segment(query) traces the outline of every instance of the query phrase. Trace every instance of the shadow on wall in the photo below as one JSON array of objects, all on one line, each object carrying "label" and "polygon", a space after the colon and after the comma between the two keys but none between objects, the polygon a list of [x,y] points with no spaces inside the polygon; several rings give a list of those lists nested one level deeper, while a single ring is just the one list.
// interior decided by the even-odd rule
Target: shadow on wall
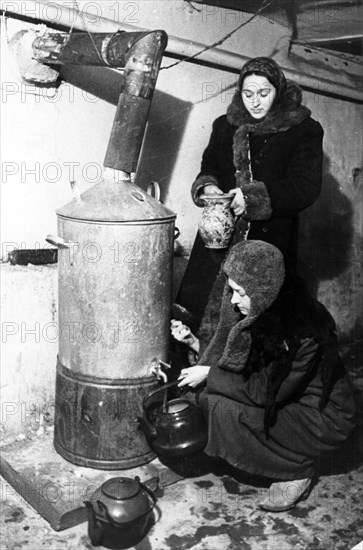
[{"label": "shadow on wall", "polygon": [[[316,203],[300,216],[299,271],[306,281],[313,295],[317,296],[320,282],[337,279],[329,292],[339,292],[337,300],[342,309],[351,310],[349,325],[349,333],[345,334],[345,345],[340,345],[340,353],[349,373],[354,388],[358,412],[357,426],[339,450],[326,454],[319,462],[320,475],[325,475],[346,473],[361,466],[363,462],[363,396],[362,392],[363,375],[361,328],[361,312],[357,306],[361,285],[356,274],[362,255],[362,239],[355,225],[360,217],[354,215],[357,208],[361,208],[361,199],[360,194],[361,185],[359,169],[354,169],[352,174],[347,171],[344,178],[338,177],[352,197],[351,201],[341,190],[341,186],[335,176],[338,172],[338,167],[325,154],[323,166],[323,186],[321,195]],[[357,202],[353,199],[357,195]],[[336,321],[339,326],[339,317]]]},{"label": "shadow on wall", "polygon": [[[171,95],[162,92],[156,89],[152,101],[138,166],[136,183],[145,190],[151,181],[155,181],[159,183],[161,190],[161,202],[165,198],[169,190],[176,160],[179,153],[192,103],[183,101]],[[117,105],[120,92],[122,91],[124,79],[122,74],[108,68],[84,66],[62,66],[60,74],[61,78],[73,85],[113,105]],[[173,298],[177,292],[187,263],[185,256],[186,252],[176,240],[175,245],[176,260],[174,264]]]},{"label": "shadow on wall", "polygon": [[161,188],[161,201],[165,197],[170,187],[171,179],[176,161],[179,154],[185,129],[192,103],[183,101],[171,95],[155,90],[154,96],[149,115],[145,136],[144,143],[139,163],[137,175],[139,180],[138,184],[142,187],[147,186],[150,181],[154,180],[158,182]]},{"label": "shadow on wall", "polygon": [[356,387],[354,390],[355,399],[357,408],[357,415],[356,426],[347,439],[339,449],[326,454],[319,459],[317,466],[319,471],[319,475],[329,475],[344,474],[361,467],[363,464],[363,395],[361,389]]},{"label": "shadow on wall", "polygon": [[[176,159],[179,152],[187,121],[192,104],[181,100],[171,95],[162,92],[156,89],[152,101],[137,171],[137,184],[145,189],[151,181],[157,181],[161,188],[161,201],[165,197],[168,190]],[[60,76],[69,83],[113,105],[117,105],[120,92],[122,91],[124,78],[121,73],[107,68],[82,66],[64,66],[61,70]]]},{"label": "shadow on wall", "polygon": [[306,281],[313,296],[317,296],[319,282],[333,279],[347,271],[349,265],[352,261],[352,248],[354,232],[353,221],[353,206],[347,197],[341,192],[339,183],[335,177],[335,166],[325,154],[323,164],[323,185],[321,194],[317,202],[300,216],[299,261],[299,271]]},{"label": "shadow on wall", "polygon": [[[171,192],[180,194],[180,190],[171,187],[171,179],[180,149],[192,103],[183,101],[173,96],[155,90],[154,98],[151,107],[137,173],[137,184],[145,190],[151,181],[157,181],[161,190],[161,201],[164,202],[165,197]],[[177,239],[174,246],[173,290],[172,299],[174,300],[179,288],[188,260],[186,256],[187,252]],[[183,213],[176,209],[176,226],[178,226],[178,216]],[[189,185],[187,181],[184,193],[189,194]]]},{"label": "shadow on wall", "polygon": [[123,74],[114,70],[108,68],[78,65],[63,65],[60,70],[60,78],[72,85],[85,91],[86,92],[114,105],[117,105],[119,96],[124,82]]}]

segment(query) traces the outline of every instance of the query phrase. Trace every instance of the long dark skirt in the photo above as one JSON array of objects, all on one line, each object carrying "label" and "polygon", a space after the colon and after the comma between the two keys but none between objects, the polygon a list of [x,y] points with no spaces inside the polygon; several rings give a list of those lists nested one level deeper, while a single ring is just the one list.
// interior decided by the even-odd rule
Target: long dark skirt
[{"label": "long dark skirt", "polygon": [[354,416],[350,415],[339,419],[339,425],[333,423],[315,407],[309,407],[300,403],[292,403],[279,410],[276,424],[270,428],[268,438],[266,437],[263,424],[264,418],[264,408],[245,405],[219,395],[209,394],[205,391],[199,395],[199,403],[208,416],[209,438],[205,453],[210,456],[224,459],[235,468],[250,473],[281,480],[294,480],[312,477],[315,472],[315,461],[318,456],[339,446],[346,438],[354,426]]}]

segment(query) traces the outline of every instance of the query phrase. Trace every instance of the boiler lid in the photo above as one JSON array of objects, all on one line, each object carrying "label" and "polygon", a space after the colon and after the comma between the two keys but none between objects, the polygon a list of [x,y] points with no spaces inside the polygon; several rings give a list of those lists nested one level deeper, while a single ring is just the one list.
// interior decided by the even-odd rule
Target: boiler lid
[{"label": "boiler lid", "polygon": [[103,179],[102,181],[86,191],[81,195],[79,200],[74,199],[56,211],[57,215],[61,217],[85,221],[112,222],[132,222],[154,220],[160,220],[175,219],[176,215],[161,203],[135,184],[125,180],[118,182],[113,181],[109,179]]}]

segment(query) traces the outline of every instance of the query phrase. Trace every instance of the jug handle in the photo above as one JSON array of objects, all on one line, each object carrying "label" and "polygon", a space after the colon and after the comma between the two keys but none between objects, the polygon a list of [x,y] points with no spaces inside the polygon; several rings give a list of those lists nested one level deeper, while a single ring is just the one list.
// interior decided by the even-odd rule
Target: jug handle
[{"label": "jug handle", "polygon": [[155,181],[151,181],[153,182],[150,182],[147,188],[147,193],[152,196],[158,201],[160,202],[160,197],[161,195],[160,188],[159,184]]}]

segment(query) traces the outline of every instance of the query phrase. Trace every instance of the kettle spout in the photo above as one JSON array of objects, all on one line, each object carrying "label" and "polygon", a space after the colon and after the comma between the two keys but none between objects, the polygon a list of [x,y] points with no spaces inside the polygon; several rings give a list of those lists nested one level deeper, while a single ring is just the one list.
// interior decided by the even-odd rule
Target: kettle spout
[{"label": "kettle spout", "polygon": [[152,440],[156,439],[157,433],[155,427],[144,417],[137,417],[137,420],[140,426],[140,428],[148,440]]},{"label": "kettle spout", "polygon": [[91,541],[92,545],[97,546],[101,545],[103,540],[104,534],[103,527],[98,524],[96,516],[93,505],[90,501],[83,501],[86,507],[88,512],[88,534]]},{"label": "kettle spout", "polygon": [[93,506],[91,502],[89,501],[84,501],[84,503],[87,509],[88,513],[88,518],[95,521],[95,514]]}]

